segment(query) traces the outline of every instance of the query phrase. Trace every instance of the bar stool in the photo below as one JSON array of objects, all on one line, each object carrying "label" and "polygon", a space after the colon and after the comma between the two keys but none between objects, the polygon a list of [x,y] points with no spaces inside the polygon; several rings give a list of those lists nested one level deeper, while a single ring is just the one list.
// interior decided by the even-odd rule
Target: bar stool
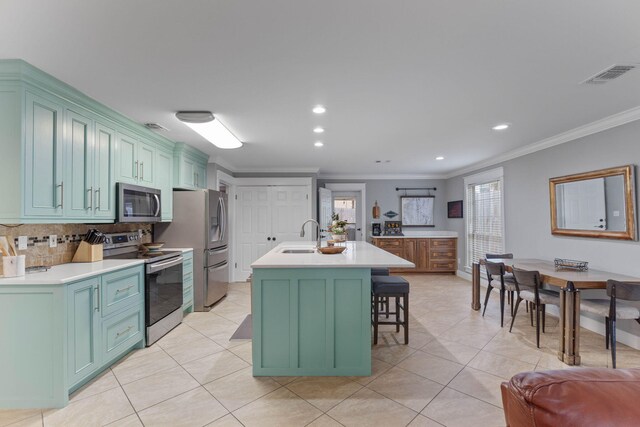
[{"label": "bar stool", "polygon": [[[400,332],[400,326],[404,327],[404,345],[408,344],[409,340],[409,282],[401,277],[395,276],[373,276],[371,279],[372,284],[373,306],[373,313],[372,320],[374,331],[374,345],[377,345],[378,337],[378,325],[396,325],[396,332]],[[387,303],[387,318],[389,314],[395,314],[395,321],[382,321],[379,319],[380,313],[379,309],[382,298],[395,298],[395,312],[388,312],[389,303]],[[401,309],[403,316],[401,321],[400,316]],[[399,302],[402,297],[402,304]]]},{"label": "bar stool", "polygon": [[[389,268],[371,268],[371,276],[389,276],[390,274]],[[382,298],[380,302],[380,310],[386,312],[386,317],[388,318],[389,317],[389,313],[388,298]]]}]

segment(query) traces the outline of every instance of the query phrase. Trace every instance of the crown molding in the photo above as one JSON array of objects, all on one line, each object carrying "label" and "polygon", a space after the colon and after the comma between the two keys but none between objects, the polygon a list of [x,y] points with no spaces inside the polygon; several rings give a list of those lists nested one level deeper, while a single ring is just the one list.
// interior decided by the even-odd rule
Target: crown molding
[{"label": "crown molding", "polygon": [[209,157],[209,163],[213,163],[226,169],[232,172],[233,173],[238,172],[237,167],[218,156],[213,156]]},{"label": "crown molding", "polygon": [[275,167],[271,168],[236,168],[233,173],[267,173],[272,174],[276,173],[287,174],[293,173],[304,174],[316,174],[319,172],[319,168],[306,168],[284,167]]},{"label": "crown molding", "polygon": [[455,177],[520,157],[565,143],[594,134],[635,121],[640,119],[640,106],[638,106],[573,129],[513,150],[485,161],[479,162],[458,170],[446,174],[445,178],[447,179]]},{"label": "crown molding", "polygon": [[446,179],[446,175],[434,175],[412,174],[389,174],[385,175],[371,174],[358,175],[356,174],[352,175],[330,174],[320,174],[317,179],[330,180],[385,180],[394,179],[398,180],[409,179]]}]

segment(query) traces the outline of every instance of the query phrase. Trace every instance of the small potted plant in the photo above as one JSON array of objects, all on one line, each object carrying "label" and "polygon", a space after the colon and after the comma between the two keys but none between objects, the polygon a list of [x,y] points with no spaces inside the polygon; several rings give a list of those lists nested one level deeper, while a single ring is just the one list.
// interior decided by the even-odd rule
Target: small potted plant
[{"label": "small potted plant", "polygon": [[346,236],[347,230],[346,228],[347,222],[339,219],[339,214],[333,212],[332,217],[332,222],[328,229],[332,236],[332,240],[339,242],[346,241]]}]

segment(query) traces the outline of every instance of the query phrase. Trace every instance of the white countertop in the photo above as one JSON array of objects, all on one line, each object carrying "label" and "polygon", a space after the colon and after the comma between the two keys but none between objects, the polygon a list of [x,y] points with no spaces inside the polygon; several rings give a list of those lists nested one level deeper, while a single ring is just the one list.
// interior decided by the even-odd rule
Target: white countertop
[{"label": "white countertop", "polygon": [[283,242],[252,264],[251,268],[316,268],[320,267],[337,268],[369,268],[388,267],[411,268],[416,267],[413,263],[374,246],[369,243],[360,241],[354,242],[346,242],[347,249],[340,254],[323,254],[316,252],[312,253],[294,254],[280,253],[284,248],[293,247],[304,247],[315,248],[315,242],[305,241]]},{"label": "white countertop", "polygon": [[191,251],[193,251],[193,248],[178,248],[166,247],[162,247],[161,250],[164,251],[179,251],[183,253]]},{"label": "white countertop", "polygon": [[386,235],[377,236],[369,235],[370,238],[458,238],[458,233],[454,231],[411,231],[403,230],[403,236],[393,236],[395,235],[385,236]]},{"label": "white countertop", "polygon": [[56,285],[65,284],[98,275],[125,268],[144,264],[144,260],[134,259],[122,260],[114,259],[112,260],[106,260],[90,263],[71,263],[52,266],[48,271],[30,274],[19,277],[0,278],[0,286],[5,285]]}]

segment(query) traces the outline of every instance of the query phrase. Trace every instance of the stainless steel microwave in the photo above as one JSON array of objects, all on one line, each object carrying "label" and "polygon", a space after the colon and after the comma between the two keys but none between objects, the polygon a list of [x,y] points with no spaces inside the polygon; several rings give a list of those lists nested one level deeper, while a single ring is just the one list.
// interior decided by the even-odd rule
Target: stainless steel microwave
[{"label": "stainless steel microwave", "polygon": [[117,222],[157,222],[161,220],[161,190],[123,183],[117,183]]}]

